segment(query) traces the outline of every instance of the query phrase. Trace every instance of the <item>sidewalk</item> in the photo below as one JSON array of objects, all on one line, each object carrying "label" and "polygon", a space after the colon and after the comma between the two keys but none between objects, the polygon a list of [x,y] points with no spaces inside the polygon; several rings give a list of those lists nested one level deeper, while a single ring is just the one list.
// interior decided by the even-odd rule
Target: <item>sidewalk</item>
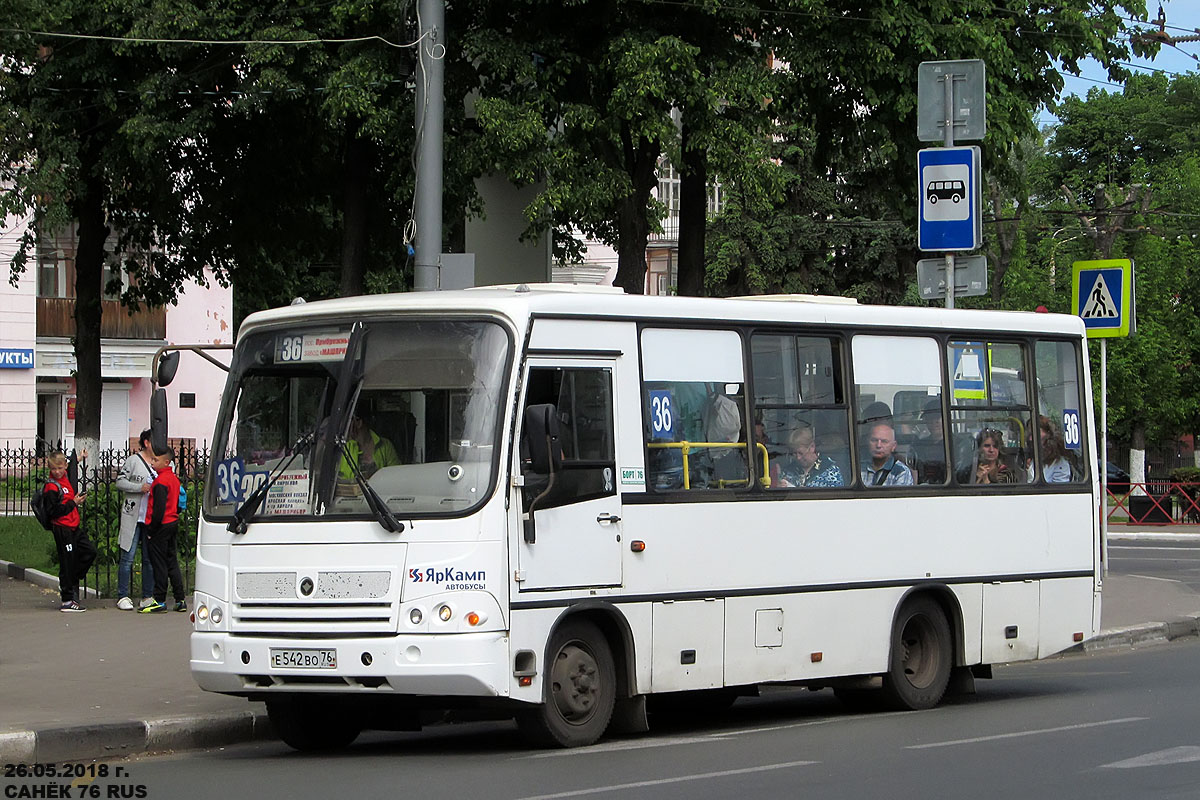
[{"label": "sidewalk", "polygon": [[[60,614],[56,580],[0,561],[0,763],[40,763],[113,757],[133,753],[219,746],[273,736],[262,703],[200,691],[188,670],[190,614],[141,615],[117,610],[112,600],[90,600],[84,614]],[[1200,632],[1200,596],[1175,583],[1157,579],[1110,575],[1105,579],[1101,636],[1081,646],[1086,651],[1171,639]],[[1163,531],[1127,532],[1112,532],[1110,539],[1163,538]]]}]

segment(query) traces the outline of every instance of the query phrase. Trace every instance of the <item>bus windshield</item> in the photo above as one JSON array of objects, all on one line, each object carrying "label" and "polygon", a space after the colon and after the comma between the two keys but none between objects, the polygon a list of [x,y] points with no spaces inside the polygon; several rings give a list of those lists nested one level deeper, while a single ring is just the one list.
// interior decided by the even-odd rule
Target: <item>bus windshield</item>
[{"label": "bus windshield", "polygon": [[368,321],[360,323],[324,321],[250,333],[239,343],[231,369],[230,382],[218,421],[211,472],[206,491],[206,510],[211,517],[226,517],[276,473],[275,481],[255,511],[256,519],[302,516],[340,517],[371,514],[371,498],[363,496],[366,483],[397,517],[450,515],[467,511],[487,496],[497,466],[497,443],[510,346],[508,334],[497,323],[477,320]]}]

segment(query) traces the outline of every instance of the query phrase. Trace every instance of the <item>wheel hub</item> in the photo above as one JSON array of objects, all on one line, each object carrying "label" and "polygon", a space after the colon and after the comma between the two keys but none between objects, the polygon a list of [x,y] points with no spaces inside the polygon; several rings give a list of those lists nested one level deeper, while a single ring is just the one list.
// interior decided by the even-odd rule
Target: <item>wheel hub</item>
[{"label": "wheel hub", "polygon": [[593,713],[600,688],[598,677],[598,667],[594,656],[588,651],[574,644],[567,644],[558,654],[552,672],[552,689],[554,702],[565,720],[572,723],[582,723]]}]

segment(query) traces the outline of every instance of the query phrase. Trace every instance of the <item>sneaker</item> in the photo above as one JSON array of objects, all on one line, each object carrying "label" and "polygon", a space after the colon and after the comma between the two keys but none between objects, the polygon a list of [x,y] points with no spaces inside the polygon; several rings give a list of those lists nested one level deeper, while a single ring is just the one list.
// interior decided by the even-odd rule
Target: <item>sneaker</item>
[{"label": "sneaker", "polygon": [[124,611],[133,610],[134,607],[130,597],[121,597],[117,603],[117,608]]},{"label": "sneaker", "polygon": [[185,600],[181,600],[176,602],[173,609],[176,612],[187,612],[188,610],[187,604]]},{"label": "sneaker", "polygon": [[138,608],[143,609],[147,608],[155,604],[155,601],[153,597],[144,597],[140,602]]},{"label": "sneaker", "polygon": [[142,614],[159,613],[166,612],[168,607],[163,603],[159,603],[156,601],[152,601],[151,605],[141,608],[138,613]]},{"label": "sneaker", "polygon": [[72,600],[63,603],[60,607],[60,611],[66,613],[77,613],[86,611],[86,609],[77,602]]}]

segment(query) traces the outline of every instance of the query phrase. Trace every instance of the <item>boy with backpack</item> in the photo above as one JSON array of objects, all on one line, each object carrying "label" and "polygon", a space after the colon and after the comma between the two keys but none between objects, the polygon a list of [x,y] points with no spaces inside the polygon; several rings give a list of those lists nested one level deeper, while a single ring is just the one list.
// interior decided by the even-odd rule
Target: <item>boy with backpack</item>
[{"label": "boy with backpack", "polygon": [[176,540],[178,532],[180,481],[172,469],[173,451],[168,447],[161,451],[154,447],[150,465],[156,474],[148,496],[145,524],[145,534],[149,543],[154,579],[154,602],[138,611],[143,614],[167,612],[166,595],[169,581],[175,602],[174,611],[187,612],[182,575],[179,567]]},{"label": "boy with backpack", "polygon": [[86,611],[79,601],[79,583],[97,557],[97,550],[87,534],[81,530],[79,508],[86,500],[87,492],[76,492],[75,480],[67,474],[78,472],[73,453],[70,463],[62,451],[56,451],[47,458],[51,476],[43,488],[43,502],[58,552],[61,611],[66,613]]}]

